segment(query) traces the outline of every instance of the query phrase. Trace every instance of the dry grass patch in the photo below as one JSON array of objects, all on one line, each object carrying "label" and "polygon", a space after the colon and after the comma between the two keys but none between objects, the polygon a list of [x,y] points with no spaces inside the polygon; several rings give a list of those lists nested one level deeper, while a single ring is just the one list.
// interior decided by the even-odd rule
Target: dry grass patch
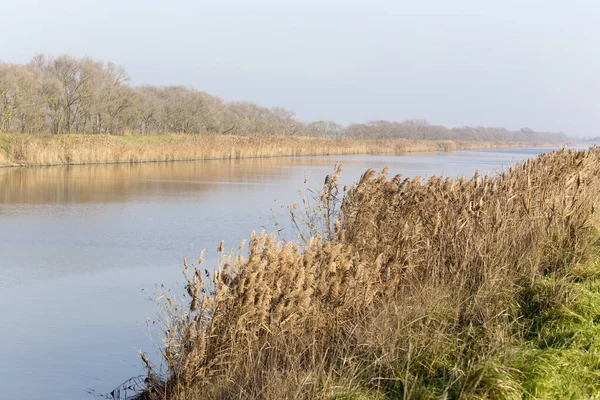
[{"label": "dry grass patch", "polygon": [[361,154],[374,154],[422,151],[446,151],[460,149],[497,147],[518,147],[542,145],[539,143],[497,142],[468,142],[432,141],[401,139],[389,140],[351,140],[288,136],[244,136],[222,135],[182,135],[138,136],[79,135],[46,135],[20,134],[16,135],[0,134],[0,148],[4,150],[4,155],[0,155],[0,166],[18,165],[22,166],[69,165],[103,163],[129,163],[161,161],[254,158],[290,156]]}]

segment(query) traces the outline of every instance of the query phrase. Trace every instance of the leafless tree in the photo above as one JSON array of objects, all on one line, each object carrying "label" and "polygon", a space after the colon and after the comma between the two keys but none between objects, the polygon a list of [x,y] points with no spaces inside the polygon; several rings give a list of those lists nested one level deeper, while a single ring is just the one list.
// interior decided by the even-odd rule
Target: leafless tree
[{"label": "leafless tree", "polygon": [[129,76],[123,67],[87,58],[79,59],[65,55],[53,58],[37,54],[27,65],[0,63],[0,132],[34,132],[104,134],[159,134],[166,133],[256,135],[276,136],[283,135],[303,135],[330,138],[375,139],[399,138],[449,140],[529,140],[566,141],[565,134],[539,133],[527,128],[515,132],[500,128],[474,127],[449,128],[431,124],[421,119],[398,122],[380,120],[344,127],[332,121],[316,121],[306,124],[296,119],[292,111],[278,107],[273,108],[263,107],[251,102],[225,102],[220,98],[195,89],[181,86],[146,86],[134,87],[129,85]]}]

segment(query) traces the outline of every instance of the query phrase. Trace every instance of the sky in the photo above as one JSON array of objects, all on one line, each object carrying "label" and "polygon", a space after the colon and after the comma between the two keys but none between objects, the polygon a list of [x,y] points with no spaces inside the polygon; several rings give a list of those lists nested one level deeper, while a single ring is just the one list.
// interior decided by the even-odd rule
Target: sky
[{"label": "sky", "polygon": [[345,124],[383,119],[390,120],[423,119],[448,126],[495,126],[564,132],[575,137],[600,135],[600,0],[440,0],[402,1],[314,0],[292,1],[270,0],[223,0],[219,1],[149,0],[0,0],[0,62],[26,63],[36,54],[86,56],[123,65],[132,77],[131,84],[182,85],[202,90],[228,101],[247,100],[269,107],[280,106],[294,111],[302,121],[326,119]]}]

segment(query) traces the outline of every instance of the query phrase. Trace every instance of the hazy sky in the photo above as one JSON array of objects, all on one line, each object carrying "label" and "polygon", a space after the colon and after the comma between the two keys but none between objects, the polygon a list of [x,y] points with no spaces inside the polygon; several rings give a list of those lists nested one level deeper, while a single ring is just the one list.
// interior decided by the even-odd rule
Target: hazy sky
[{"label": "hazy sky", "polygon": [[479,125],[561,131],[575,136],[600,134],[600,0],[506,0],[334,1],[228,0],[224,1],[84,0],[12,1],[0,0],[0,61],[26,63],[35,54],[86,56],[126,66],[134,84],[178,84],[194,87],[229,100],[250,100],[265,106],[281,106],[295,111],[301,120],[331,119],[344,124],[379,119],[399,120],[419,118],[450,126]]}]

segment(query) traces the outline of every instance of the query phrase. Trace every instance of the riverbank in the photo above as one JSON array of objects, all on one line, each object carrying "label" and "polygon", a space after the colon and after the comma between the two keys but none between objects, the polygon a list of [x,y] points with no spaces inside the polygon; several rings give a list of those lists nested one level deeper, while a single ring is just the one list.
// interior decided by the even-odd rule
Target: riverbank
[{"label": "riverbank", "polygon": [[485,142],[463,141],[437,141],[404,139],[384,140],[355,140],[286,136],[178,135],[143,136],[73,135],[44,135],[0,134],[0,167],[98,164],[204,160],[215,159],[235,159],[292,156],[345,155],[368,154],[389,154],[411,152],[448,151],[464,149],[537,147],[552,146],[552,143],[530,142]]},{"label": "riverbank", "polygon": [[600,148],[579,151],[567,150],[547,153],[518,164],[495,177],[452,178],[404,179],[368,170],[356,185],[347,188],[337,185],[341,167],[330,174],[314,197],[289,209],[302,234],[296,242],[282,242],[267,233],[251,236],[247,252],[226,254],[223,242],[218,246],[221,262],[205,290],[203,254],[197,265],[185,264],[187,297],[180,297],[169,291],[159,298],[165,303],[163,356],[167,374],[162,374],[143,357],[149,373],[142,399],[232,398],[362,398],[373,399],[496,398],[501,399],[584,397],[596,389],[599,367],[597,362],[600,309],[597,263],[585,264],[598,240],[600,176]]},{"label": "riverbank", "polygon": [[521,296],[523,313],[521,323],[525,328],[522,340],[507,353],[507,364],[519,372],[514,375],[519,382],[525,399],[588,399],[597,398],[600,385],[600,308],[600,245],[598,242],[586,261],[555,274],[544,277]]}]

